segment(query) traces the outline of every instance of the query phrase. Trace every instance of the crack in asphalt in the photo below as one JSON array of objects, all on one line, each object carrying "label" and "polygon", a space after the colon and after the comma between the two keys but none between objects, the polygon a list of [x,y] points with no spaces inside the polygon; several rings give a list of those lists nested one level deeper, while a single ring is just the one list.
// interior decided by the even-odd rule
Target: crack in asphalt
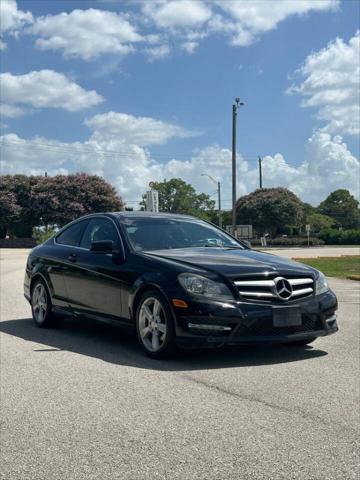
[{"label": "crack in asphalt", "polygon": [[318,416],[310,414],[300,409],[293,409],[278,405],[272,403],[265,400],[241,393],[235,392],[225,388],[206,381],[198,378],[193,377],[189,375],[183,374],[181,377],[192,382],[206,387],[210,389],[226,395],[230,396],[234,398],[251,402],[255,402],[272,409],[277,410],[283,413],[289,413],[293,415],[297,415],[303,418],[318,421],[327,426],[335,426],[339,427],[343,431],[350,431],[356,435],[359,434],[357,430],[339,423],[333,420],[329,422]]}]

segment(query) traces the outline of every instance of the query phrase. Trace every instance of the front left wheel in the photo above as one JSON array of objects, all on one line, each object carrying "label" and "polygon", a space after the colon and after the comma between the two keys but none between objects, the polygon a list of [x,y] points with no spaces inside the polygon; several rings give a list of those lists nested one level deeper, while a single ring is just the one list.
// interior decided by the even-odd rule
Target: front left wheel
[{"label": "front left wheel", "polygon": [[136,326],[138,339],[143,349],[147,355],[153,358],[162,358],[170,354],[175,349],[175,336],[174,325],[171,311],[165,299],[156,290],[152,290],[145,293],[140,300],[136,313]]}]

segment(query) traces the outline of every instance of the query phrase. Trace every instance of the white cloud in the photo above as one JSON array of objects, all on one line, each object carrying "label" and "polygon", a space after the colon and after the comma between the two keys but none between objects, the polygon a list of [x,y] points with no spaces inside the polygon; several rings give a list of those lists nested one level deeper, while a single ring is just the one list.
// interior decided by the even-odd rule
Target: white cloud
[{"label": "white cloud", "polygon": [[197,0],[175,0],[167,2],[154,0],[156,1],[146,2],[143,5],[143,11],[145,15],[153,20],[158,27],[165,28],[185,28],[201,26],[211,17],[211,11],[204,2]]},{"label": "white cloud", "polygon": [[21,116],[25,113],[25,110],[19,107],[12,105],[4,104],[0,104],[0,117],[15,118]]},{"label": "white cloud", "polygon": [[[193,54],[201,39],[213,34],[223,34],[227,36],[231,45],[242,46],[250,45],[262,35],[274,29],[289,17],[305,15],[310,12],[336,10],[340,0],[291,0],[261,1],[207,0],[144,0],[134,2],[134,9],[125,14],[101,9],[76,9],[72,11],[38,17],[33,21],[31,13],[22,11],[23,20],[18,20],[22,26],[28,22],[33,24],[24,30],[36,37],[35,46],[42,50],[60,51],[65,58],[80,58],[86,60],[91,60],[103,54],[110,54],[122,57],[136,51],[146,54],[150,61],[166,58],[170,54],[169,39],[174,38],[174,44],[189,54]],[[15,1],[5,0],[16,6]],[[139,41],[143,47],[138,48]]]},{"label": "white cloud", "polygon": [[[24,26],[33,22],[33,18],[31,12],[25,12],[18,9],[17,6],[16,0],[0,0],[0,35],[1,37],[6,34],[17,35],[18,33]],[[0,51],[5,51],[8,45],[0,38]]]},{"label": "white cloud", "polygon": [[[358,199],[360,196],[360,162],[348,149],[341,136],[332,136],[326,132],[319,131],[314,133],[308,141],[306,146],[305,165],[307,170],[307,174],[303,181],[305,190],[309,198],[317,199],[319,196],[323,197],[330,191],[340,188],[348,188]],[[311,178],[311,185],[305,181]]]},{"label": "white cloud", "polygon": [[35,43],[36,47],[42,50],[57,50],[62,52],[65,57],[77,57],[88,60],[107,53],[126,55],[133,50],[132,44],[141,41],[142,37],[124,14],[90,8],[92,9],[85,10],[76,9],[69,13],[63,12],[56,15],[49,15],[37,18],[33,26],[28,31],[38,37]]},{"label": "white cloud", "polygon": [[188,38],[192,35],[199,35],[203,37],[215,32],[223,33],[229,37],[231,45],[246,46],[251,44],[261,35],[274,29],[283,21],[292,16],[301,16],[313,11],[325,11],[336,9],[339,4],[339,0],[295,0],[257,1],[211,0],[207,1],[195,0],[175,0],[169,1],[155,0],[150,2],[146,1],[142,2],[142,11],[145,18],[148,22],[153,22],[157,28],[161,29],[181,39],[180,47],[191,54],[196,47],[194,38]]},{"label": "white cloud", "polygon": [[[216,186],[201,173],[209,173],[217,180],[221,182],[223,209],[231,209],[231,150],[215,145],[209,146],[199,151],[187,160],[173,159],[156,161],[147,150],[140,146],[140,142],[158,142],[158,139],[138,138],[134,136],[131,128],[116,127],[113,131],[103,131],[103,122],[93,122],[94,131],[86,142],[65,143],[38,137],[28,140],[23,139],[14,134],[3,135],[0,139],[2,150],[0,168],[3,173],[21,173],[32,174],[43,173],[46,169],[49,174],[83,171],[103,176],[117,188],[120,194],[134,206],[133,200],[140,200],[150,181],[175,177],[179,177],[192,184],[200,191],[215,195]],[[263,179],[265,187],[275,187],[280,186],[289,188],[306,201],[317,204],[332,191],[339,188],[348,188],[358,199],[360,194],[360,162],[352,154],[339,136],[332,137],[326,132],[317,131],[307,142],[304,161],[298,166],[290,165],[281,154],[263,157]],[[258,171],[257,162],[252,163],[244,160],[239,153],[238,178],[237,190],[239,196],[248,193],[258,187]],[[149,133],[151,138],[152,124]]]},{"label": "white cloud", "polygon": [[18,9],[17,6],[16,0],[0,0],[0,32],[9,32],[13,33],[21,29],[26,24],[32,23],[33,19],[31,12],[25,12]]},{"label": "white cloud", "polygon": [[[318,131],[307,141],[304,161],[298,166],[290,165],[280,153],[263,158],[263,181],[265,187],[286,187],[295,192],[301,198],[316,205],[332,191],[339,188],[348,188],[358,199],[360,195],[360,162],[351,154],[346,145],[339,136],[332,137],[327,133]],[[205,173],[210,173],[212,177],[221,182],[224,209],[231,209],[231,150],[214,145],[203,149],[187,161],[172,160],[161,165],[161,178],[180,177],[192,184],[200,191],[213,193],[217,189],[210,180],[200,174]],[[238,175],[237,190],[238,196],[244,195],[259,187],[259,178],[257,162],[251,162],[244,160],[239,154],[238,165]]]},{"label": "white cloud", "polygon": [[1,174],[9,173],[10,174],[20,173],[30,175],[44,174],[45,170],[52,174],[61,173],[66,174],[70,172],[67,169],[62,167],[66,162],[66,152],[58,147],[64,145],[71,148],[74,155],[76,154],[76,144],[65,144],[52,140],[48,140],[40,137],[36,137],[30,140],[24,139],[13,133],[0,136],[1,155],[0,160],[0,168]]},{"label": "white cloud", "polygon": [[180,44],[181,48],[187,52],[187,53],[192,54],[194,53],[199,44],[198,42],[194,41],[186,41]]},{"label": "white cloud", "polygon": [[339,38],[332,42],[325,48],[309,55],[297,73],[306,79],[298,85],[292,85],[286,93],[303,95],[302,107],[312,107],[318,109],[317,117],[327,123],[323,130],[333,133],[356,135],[360,134],[360,91],[359,87],[360,77],[360,35],[358,31],[355,36],[350,39],[348,43]]},{"label": "white cloud", "polygon": [[89,119],[85,120],[85,124],[94,130],[95,139],[108,140],[119,139],[128,143],[144,146],[159,144],[163,144],[168,140],[175,137],[179,138],[183,138],[196,135],[196,133],[187,131],[181,127],[148,117],[137,117],[123,113],[110,112],[103,114],[99,114]]},{"label": "white cloud", "polygon": [[10,73],[4,73],[0,74],[1,91],[1,98],[4,103],[9,105],[2,107],[9,112],[12,108],[13,113],[19,104],[29,105],[36,108],[52,107],[61,108],[70,111],[75,111],[96,105],[103,101],[103,97],[94,91],[89,91],[85,90],[76,83],[71,81],[64,75],[51,70],[43,70],[39,71],[33,71],[23,75],[13,75]]},{"label": "white cloud", "polygon": [[335,189],[344,188],[349,189],[358,199],[360,195],[360,161],[348,149],[340,136],[332,136],[328,133],[321,131],[316,131],[308,140],[305,147],[305,157],[303,163],[298,166],[289,165],[281,154],[264,157],[263,164],[264,186],[284,186],[289,188],[305,200],[313,204],[317,204]]},{"label": "white cloud", "polygon": [[163,44],[164,45],[155,46],[144,49],[144,51],[146,54],[149,62],[153,62],[153,61],[162,59],[166,58],[170,56],[171,50],[169,45]]},{"label": "white cloud", "polygon": [[71,173],[80,171],[100,175],[112,183],[127,200],[139,199],[151,180],[160,179],[158,165],[152,161],[147,151],[138,145],[130,144],[125,141],[115,137],[111,140],[103,138],[95,132],[87,141],[66,143],[39,137],[24,139],[14,134],[7,134],[0,137],[1,152],[0,165],[1,174],[5,173],[43,174],[46,170],[50,176],[59,173]]},{"label": "white cloud", "polygon": [[260,35],[276,28],[279,23],[292,16],[297,15],[303,15],[313,11],[324,11],[335,8],[339,5],[339,0],[284,0],[251,2],[227,0],[215,0],[215,2],[228,16],[223,19],[216,29],[216,24],[212,25],[214,29],[230,33],[232,44],[241,46],[245,46],[251,43]]}]

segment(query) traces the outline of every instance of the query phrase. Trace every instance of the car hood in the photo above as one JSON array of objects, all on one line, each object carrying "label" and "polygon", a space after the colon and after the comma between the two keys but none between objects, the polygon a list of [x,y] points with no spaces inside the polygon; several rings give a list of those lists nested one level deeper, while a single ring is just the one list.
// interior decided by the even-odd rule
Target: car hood
[{"label": "car hood", "polygon": [[242,276],[261,275],[309,275],[313,277],[315,270],[303,264],[281,257],[271,254],[248,249],[244,250],[227,248],[200,247],[196,248],[172,249],[151,251],[143,252],[152,257],[159,257],[180,263],[185,266],[187,265],[218,273],[229,278],[237,278]]}]

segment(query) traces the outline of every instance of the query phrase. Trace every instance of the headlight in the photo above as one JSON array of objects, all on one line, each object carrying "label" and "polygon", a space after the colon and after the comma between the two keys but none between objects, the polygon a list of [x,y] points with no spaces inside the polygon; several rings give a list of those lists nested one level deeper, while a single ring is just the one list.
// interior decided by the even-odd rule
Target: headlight
[{"label": "headlight", "polygon": [[192,295],[197,296],[203,296],[209,298],[225,300],[233,300],[234,298],[231,292],[225,284],[218,282],[212,280],[202,276],[194,274],[188,274],[180,274],[178,278],[181,285],[186,291]]},{"label": "headlight", "polygon": [[318,273],[318,277],[316,281],[316,294],[318,295],[327,292],[329,289],[329,287],[326,279],[324,274],[323,273],[319,271]]}]

